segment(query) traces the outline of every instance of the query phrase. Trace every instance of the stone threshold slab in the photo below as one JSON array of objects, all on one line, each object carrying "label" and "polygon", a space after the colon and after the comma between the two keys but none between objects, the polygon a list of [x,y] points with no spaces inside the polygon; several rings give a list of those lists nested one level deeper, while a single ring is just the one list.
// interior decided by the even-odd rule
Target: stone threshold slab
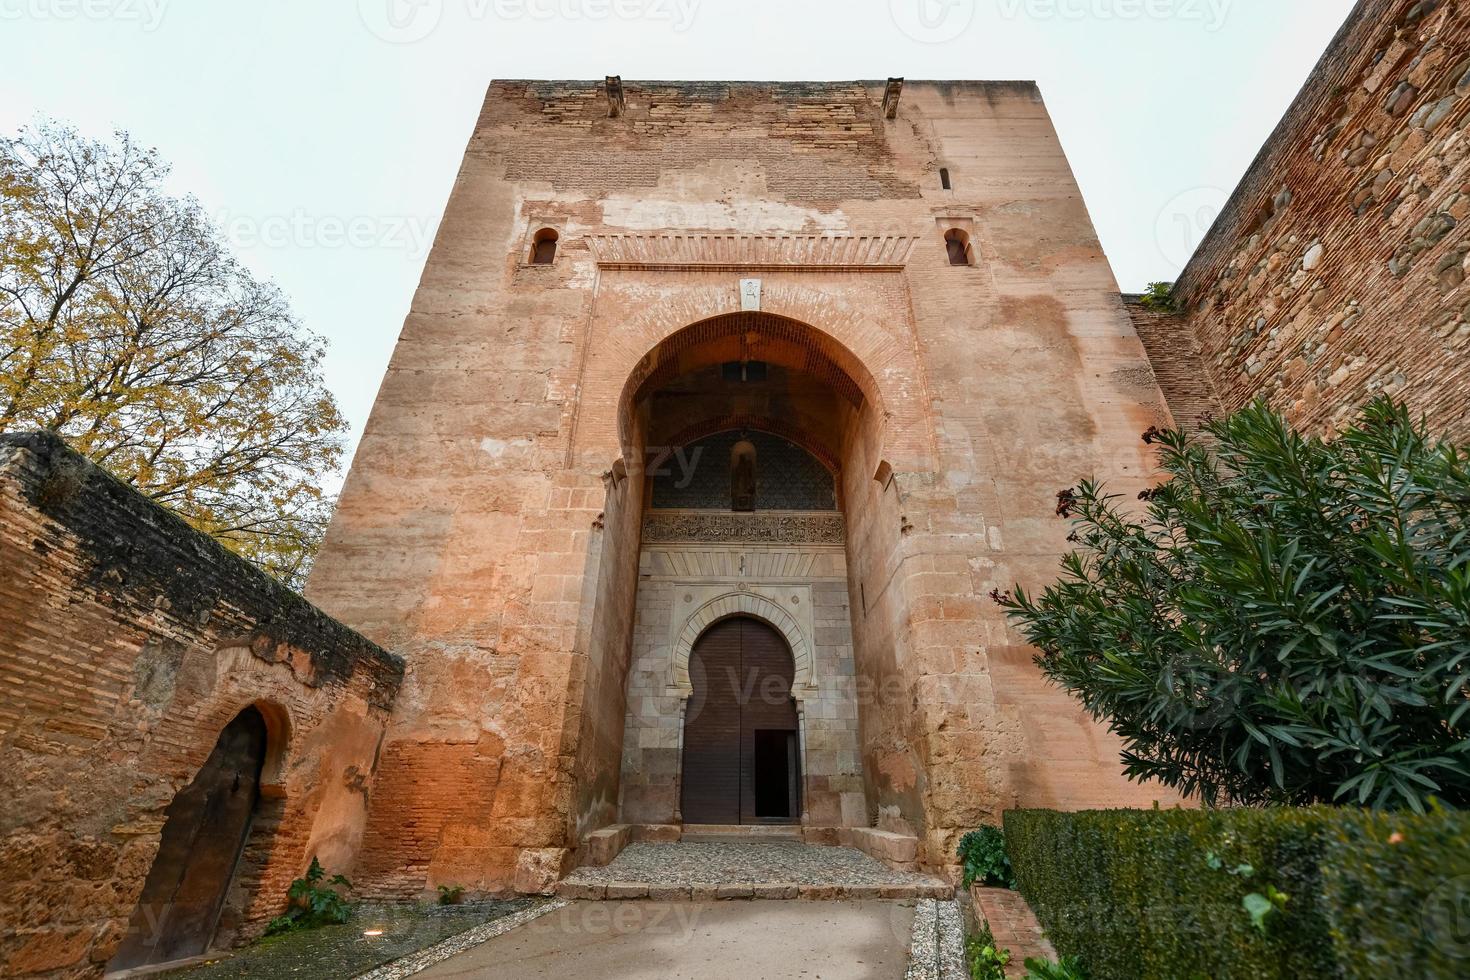
[{"label": "stone threshold slab", "polygon": [[931,882],[875,885],[809,884],[786,882],[728,882],[686,885],[678,885],[631,881],[600,882],[564,880],[556,885],[555,893],[560,898],[571,900],[632,900],[645,899],[659,901],[760,900],[893,900],[952,899],[954,887],[936,879]]}]

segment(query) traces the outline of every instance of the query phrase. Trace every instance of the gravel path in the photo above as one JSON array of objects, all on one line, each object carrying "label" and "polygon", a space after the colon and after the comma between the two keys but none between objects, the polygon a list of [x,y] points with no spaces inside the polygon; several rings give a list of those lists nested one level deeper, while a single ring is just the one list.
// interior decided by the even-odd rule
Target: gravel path
[{"label": "gravel path", "polygon": [[608,866],[582,868],[569,875],[566,882],[585,885],[635,882],[657,887],[684,887],[702,885],[791,883],[801,885],[852,887],[931,887],[938,883],[934,878],[916,873],[895,871],[854,848],[810,845],[799,841],[733,842],[632,843]]}]

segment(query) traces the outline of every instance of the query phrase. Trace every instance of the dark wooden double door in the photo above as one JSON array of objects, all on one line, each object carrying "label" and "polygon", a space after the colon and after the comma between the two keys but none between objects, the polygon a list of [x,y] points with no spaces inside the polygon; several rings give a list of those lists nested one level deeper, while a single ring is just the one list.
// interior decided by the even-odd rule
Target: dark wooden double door
[{"label": "dark wooden double door", "polygon": [[680,810],[685,824],[716,824],[797,823],[800,817],[800,767],[797,712],[791,693],[795,670],[790,650],[779,632],[757,620],[739,617],[715,623],[696,643],[690,657],[690,678],[693,690],[685,720]]},{"label": "dark wooden double door", "polygon": [[170,962],[203,954],[212,943],[226,894],[235,872],[259,797],[259,784],[266,750],[267,730],[264,718],[254,707],[245,710],[223,730],[214,748],[193,782],[178,792],[167,809],[160,845],[124,941],[107,969],[114,971]]}]

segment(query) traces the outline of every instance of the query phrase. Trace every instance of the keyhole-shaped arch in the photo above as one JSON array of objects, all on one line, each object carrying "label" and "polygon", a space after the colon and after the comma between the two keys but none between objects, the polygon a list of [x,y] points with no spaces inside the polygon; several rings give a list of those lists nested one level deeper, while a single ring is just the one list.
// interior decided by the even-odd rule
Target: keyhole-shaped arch
[{"label": "keyhole-shaped arch", "polygon": [[813,646],[800,621],[780,604],[765,596],[750,592],[736,591],[713,598],[691,612],[679,633],[674,646],[672,662],[673,687],[686,697],[693,693],[689,672],[690,657],[695,643],[712,624],[734,616],[747,616],[764,622],[780,632],[790,648],[795,669],[792,696],[799,702],[818,686],[814,672]]}]

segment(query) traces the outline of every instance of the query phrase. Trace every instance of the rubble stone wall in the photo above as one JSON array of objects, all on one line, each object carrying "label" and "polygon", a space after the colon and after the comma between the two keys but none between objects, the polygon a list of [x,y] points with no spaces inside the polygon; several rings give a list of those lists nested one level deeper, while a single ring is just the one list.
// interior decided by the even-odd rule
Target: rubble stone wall
[{"label": "rubble stone wall", "polygon": [[1470,289],[1470,80],[1470,6],[1449,0],[1361,0],[1334,40],[1175,286],[1221,407],[1232,412],[1262,394],[1300,426],[1322,434],[1340,430],[1372,396],[1389,393],[1428,416],[1432,427],[1464,440],[1470,433]]}]

